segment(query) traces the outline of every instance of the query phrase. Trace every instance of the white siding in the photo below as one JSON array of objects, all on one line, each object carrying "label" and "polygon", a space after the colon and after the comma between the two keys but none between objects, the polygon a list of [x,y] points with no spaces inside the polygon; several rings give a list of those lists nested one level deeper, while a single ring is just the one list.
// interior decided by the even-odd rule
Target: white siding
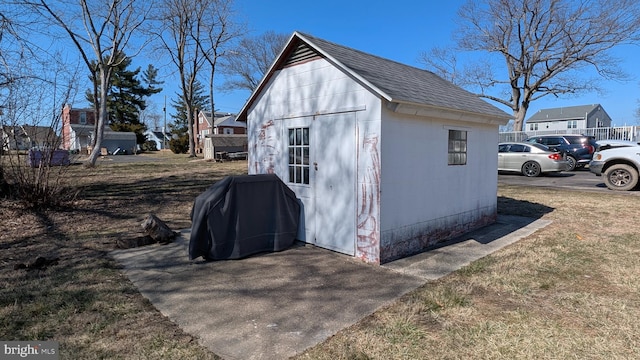
[{"label": "white siding", "polygon": [[[448,121],[398,114],[385,111],[382,123],[382,175],[381,250],[384,254],[382,260],[395,258],[404,253],[415,252],[438,241],[444,240],[495,220],[497,208],[497,154],[498,132],[497,126]],[[467,165],[448,165],[448,129],[467,131]]]},{"label": "white siding", "polygon": [[312,116],[316,114],[326,114],[357,109],[370,109],[366,102],[371,100],[371,94],[325,60],[321,59],[286,68],[275,73],[248,113],[247,122],[249,143],[252,148],[249,157],[249,174],[274,172],[280,175],[284,179],[287,159],[284,155],[285,141],[282,137],[282,126],[277,124],[280,120]]},{"label": "white siding", "polygon": [[[249,147],[249,174],[274,173],[288,183],[287,126],[315,126],[316,135],[331,137],[333,128],[328,122],[316,121],[318,115],[349,112],[354,115],[335,119],[355,119],[356,150],[345,148],[337,155],[342,163],[352,163],[356,165],[355,184],[339,189],[346,195],[334,197],[348,200],[338,205],[344,209],[354,208],[355,219],[343,219],[355,225],[355,256],[369,263],[385,262],[416,252],[433,243],[495,221],[497,206],[497,158],[498,126],[461,122],[394,113],[386,108],[385,102],[324,60],[315,60],[282,69],[273,75],[261,94],[257,95],[247,115],[247,124]],[[468,131],[467,165],[451,166],[447,164],[449,129]],[[323,194],[313,194],[309,186],[288,184],[303,201],[314,209],[307,209],[312,215],[316,204],[311,199]],[[315,224],[305,224],[307,231],[331,231],[331,229],[314,229]]]},{"label": "white siding", "polygon": [[[542,122],[538,123],[537,131],[565,131],[569,130],[567,126],[568,126],[568,120],[558,120],[556,121]],[[575,128],[580,129],[586,128],[586,120],[582,119],[576,119],[577,124]],[[525,124],[525,129],[530,130],[531,124]],[[532,130],[535,131],[537,130]]]},{"label": "white siding", "polygon": [[[352,143],[356,144],[357,149],[337,144],[339,151],[331,156],[341,157],[335,163],[353,164],[354,168],[360,161],[356,154],[361,151],[362,139],[368,137],[379,139],[380,125],[380,99],[324,60],[320,59],[286,68],[275,73],[248,113],[247,122],[249,145],[249,174],[274,173],[288,183],[288,162],[286,129],[288,125],[303,126],[310,123],[315,136],[331,138],[335,129],[341,128],[321,119],[318,115],[349,113],[354,115],[336,117],[348,121],[357,121],[351,128],[356,130],[349,136],[357,137]],[[365,224],[375,224],[359,247],[354,237],[360,237],[360,230],[356,236],[357,219],[362,219],[355,209],[362,209],[355,203],[367,200],[369,193],[364,194],[358,190],[364,186],[367,191],[374,191],[370,184],[376,181],[370,169],[362,172],[353,168],[347,170],[355,174],[353,183],[338,190],[344,195],[332,194],[335,198],[343,199],[343,203],[338,204],[347,216],[332,216],[341,219],[353,229],[350,241],[355,245],[347,252],[376,263],[378,259],[379,223],[379,208],[377,203],[367,210],[367,215],[372,215],[374,220]],[[324,202],[315,202],[310,199],[323,194],[310,194],[307,186],[289,185],[306,204],[306,211],[312,215],[315,209],[309,209]],[[365,165],[371,162],[368,152],[362,159]],[[304,225],[313,230],[315,225],[307,219]],[[327,164],[319,164],[319,171],[328,171]],[[372,148],[379,153],[379,143]],[[374,239],[374,244],[367,243],[368,239]],[[329,229],[318,229],[318,231],[332,231]],[[342,242],[336,239],[336,243]]]}]

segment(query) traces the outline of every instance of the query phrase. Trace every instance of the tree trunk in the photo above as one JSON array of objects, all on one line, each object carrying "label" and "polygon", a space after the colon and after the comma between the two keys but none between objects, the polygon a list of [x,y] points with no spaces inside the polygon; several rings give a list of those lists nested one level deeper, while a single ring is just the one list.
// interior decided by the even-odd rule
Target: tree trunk
[{"label": "tree trunk", "polygon": [[527,107],[521,105],[518,109],[513,111],[514,119],[514,124],[513,131],[524,131],[524,122],[527,110]]},{"label": "tree trunk", "polygon": [[156,241],[162,243],[169,243],[176,237],[177,233],[173,232],[165,223],[156,216],[150,213],[145,220],[141,225],[146,234]]},{"label": "tree trunk", "polygon": [[108,84],[110,83],[111,69],[105,69],[106,65],[100,65],[100,95],[99,109],[96,120],[95,142],[91,153],[85,165],[88,167],[94,167],[98,157],[101,153],[101,146],[103,138],[105,125],[108,123],[108,113],[107,106]]},{"label": "tree trunk", "polygon": [[190,112],[192,112],[191,107],[188,107],[188,113],[187,117],[189,125],[189,157],[197,157],[196,150],[196,144],[195,139],[197,135],[195,129],[195,122],[194,115]]}]

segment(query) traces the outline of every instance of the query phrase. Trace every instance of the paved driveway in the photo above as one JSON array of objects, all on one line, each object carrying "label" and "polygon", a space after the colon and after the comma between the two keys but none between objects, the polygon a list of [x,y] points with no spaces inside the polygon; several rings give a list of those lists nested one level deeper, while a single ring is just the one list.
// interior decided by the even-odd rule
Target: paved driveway
[{"label": "paved driveway", "polygon": [[602,192],[607,193],[626,194],[634,196],[640,196],[640,191],[637,190],[624,192],[613,191],[608,189],[605,185],[602,177],[598,177],[587,169],[577,169],[579,170],[568,172],[563,172],[556,174],[546,174],[539,177],[529,178],[517,173],[498,173],[498,184],[556,188]]}]

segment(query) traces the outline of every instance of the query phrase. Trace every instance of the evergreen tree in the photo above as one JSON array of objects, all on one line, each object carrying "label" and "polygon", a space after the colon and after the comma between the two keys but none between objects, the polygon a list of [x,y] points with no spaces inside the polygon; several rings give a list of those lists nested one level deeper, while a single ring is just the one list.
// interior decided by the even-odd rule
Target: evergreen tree
[{"label": "evergreen tree", "polygon": [[[117,131],[135,132],[137,137],[137,144],[143,144],[146,140],[144,133],[147,126],[140,121],[139,113],[146,108],[146,98],[161,91],[163,89],[156,86],[162,83],[156,80],[158,70],[150,64],[139,80],[140,68],[133,70],[127,70],[133,60],[125,56],[123,61],[117,66],[111,79],[111,83],[107,99],[107,107],[109,114],[109,125],[112,130]],[[88,90],[87,93],[87,100],[93,104],[93,92]]]},{"label": "evergreen tree", "polygon": [[[173,117],[173,123],[169,125],[170,131],[173,137],[173,138],[170,142],[170,147],[174,153],[185,153],[189,150],[188,146],[188,125],[187,120],[186,107],[184,103],[183,92],[181,91],[176,94],[179,100],[175,101],[173,99],[171,103],[174,108],[176,113]],[[194,84],[194,108],[205,111],[207,111],[207,105],[209,101],[209,96],[205,94],[204,86],[197,79]]]},{"label": "evergreen tree", "polygon": [[[172,134],[178,134],[187,133],[188,129],[186,109],[182,95],[182,90],[176,94],[179,99],[176,101],[172,100],[172,105],[176,111],[176,113],[173,117],[173,124],[171,125]],[[209,96],[205,94],[204,86],[197,80],[194,84],[194,107],[200,110],[208,111],[207,105],[209,100]]]}]

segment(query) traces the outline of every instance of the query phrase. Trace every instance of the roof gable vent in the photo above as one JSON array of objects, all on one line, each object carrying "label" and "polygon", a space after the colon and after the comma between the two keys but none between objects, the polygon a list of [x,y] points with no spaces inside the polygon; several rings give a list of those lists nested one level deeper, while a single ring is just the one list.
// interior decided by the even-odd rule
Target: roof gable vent
[{"label": "roof gable vent", "polygon": [[286,60],[282,65],[282,67],[286,67],[305,62],[315,59],[320,58],[320,55],[303,41],[299,41],[296,48],[292,51],[289,56]]}]

